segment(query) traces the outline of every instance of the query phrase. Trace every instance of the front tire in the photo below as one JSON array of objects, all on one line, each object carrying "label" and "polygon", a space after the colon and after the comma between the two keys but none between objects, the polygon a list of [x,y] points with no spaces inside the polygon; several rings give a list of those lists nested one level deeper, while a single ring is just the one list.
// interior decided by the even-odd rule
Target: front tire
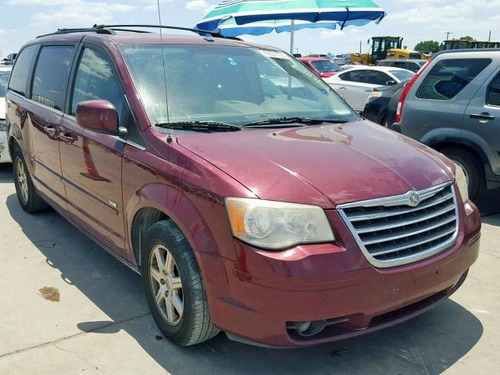
[{"label": "front tire", "polygon": [[23,156],[22,152],[19,147],[16,147],[12,155],[13,165],[14,181],[17,197],[22,208],[28,213],[34,213],[44,211],[50,206],[39,196],[33,183]]},{"label": "front tire", "polygon": [[142,256],[142,273],[148,304],[156,323],[166,338],[182,346],[196,345],[213,337],[220,331],[211,324],[205,290],[198,265],[195,256],[186,239],[176,225],[171,220],[163,220],[153,225],[146,233]]},{"label": "front tire", "polygon": [[483,194],[485,190],[485,179],[484,168],[478,157],[471,153],[465,150],[457,148],[447,148],[440,151],[459,166],[463,170],[467,180],[468,190],[470,199],[474,201],[478,200]]}]

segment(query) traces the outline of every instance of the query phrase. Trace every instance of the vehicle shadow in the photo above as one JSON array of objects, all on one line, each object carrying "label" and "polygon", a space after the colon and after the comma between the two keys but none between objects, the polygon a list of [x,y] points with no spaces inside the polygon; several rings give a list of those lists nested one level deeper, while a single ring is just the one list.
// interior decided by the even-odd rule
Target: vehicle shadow
[{"label": "vehicle shadow", "polygon": [[483,325],[473,314],[451,300],[447,300],[431,311],[401,325],[362,337],[314,347],[288,350],[259,348],[229,341],[223,333],[206,343],[187,348],[180,348],[163,339],[148,311],[139,276],[94,244],[57,213],[53,211],[36,215],[27,215],[19,206],[16,196],[12,193],[6,200],[8,211],[27,237],[46,259],[47,266],[58,270],[63,280],[76,288],[109,317],[109,321],[83,321],[76,323],[78,330],[95,334],[112,334],[124,329],[162,368],[172,374],[317,374],[366,374],[368,368],[370,374],[440,374],[455,363],[474,347],[483,334]]},{"label": "vehicle shadow", "polygon": [[485,193],[481,198],[481,199],[475,202],[478,207],[480,212],[483,219],[481,220],[485,221],[485,218],[491,215],[495,214],[500,213],[500,188],[496,189],[490,190]]}]

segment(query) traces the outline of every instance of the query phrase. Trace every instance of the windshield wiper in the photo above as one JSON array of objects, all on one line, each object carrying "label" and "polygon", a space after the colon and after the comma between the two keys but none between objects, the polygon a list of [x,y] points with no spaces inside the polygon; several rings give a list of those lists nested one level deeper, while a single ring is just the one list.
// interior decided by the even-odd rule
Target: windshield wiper
[{"label": "windshield wiper", "polygon": [[275,118],[247,123],[241,126],[244,127],[271,126],[275,127],[281,125],[297,124],[310,125],[315,125],[325,123],[345,123],[349,121],[345,119],[321,119],[302,117],[281,117],[279,118]]},{"label": "windshield wiper", "polygon": [[213,130],[232,131],[236,131],[241,130],[241,126],[227,123],[210,121],[181,121],[179,122],[156,123],[155,125],[163,128],[172,129],[195,130]]}]

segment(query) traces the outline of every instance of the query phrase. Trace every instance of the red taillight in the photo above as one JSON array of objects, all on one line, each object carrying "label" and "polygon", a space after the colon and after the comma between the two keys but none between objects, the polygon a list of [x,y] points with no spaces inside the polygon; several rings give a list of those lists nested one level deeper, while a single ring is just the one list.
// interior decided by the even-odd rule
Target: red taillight
[{"label": "red taillight", "polygon": [[428,66],[431,60],[428,60],[422,67],[413,77],[408,83],[405,87],[401,94],[397,107],[395,118],[395,121],[399,123],[402,119],[402,111],[404,102],[409,91],[415,82],[422,73]]}]

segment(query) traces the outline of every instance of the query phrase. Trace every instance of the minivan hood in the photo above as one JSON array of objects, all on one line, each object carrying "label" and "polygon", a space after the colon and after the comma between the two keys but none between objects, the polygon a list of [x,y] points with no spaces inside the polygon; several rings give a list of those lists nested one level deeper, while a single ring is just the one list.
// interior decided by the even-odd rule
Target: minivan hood
[{"label": "minivan hood", "polygon": [[350,202],[401,194],[414,190],[422,190],[452,180],[451,164],[439,154],[408,138],[367,121],[360,121],[338,125],[311,126],[298,128],[256,130],[221,133],[180,135],[177,139],[178,143],[211,163],[245,186],[261,199],[287,201],[319,205],[326,208]]}]

